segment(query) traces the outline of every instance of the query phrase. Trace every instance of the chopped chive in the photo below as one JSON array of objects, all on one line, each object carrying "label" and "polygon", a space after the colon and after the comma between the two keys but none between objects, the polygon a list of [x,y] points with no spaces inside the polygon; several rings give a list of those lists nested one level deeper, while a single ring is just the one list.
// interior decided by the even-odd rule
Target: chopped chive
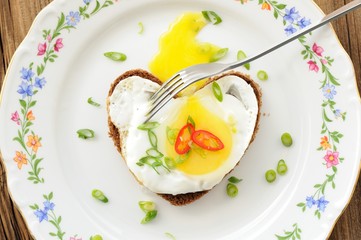
[{"label": "chopped chive", "polygon": [[224,57],[225,57],[228,52],[228,48],[223,48],[219,50],[211,57],[210,62],[215,62],[223,58]]},{"label": "chopped chive", "polygon": [[165,156],[164,161],[166,165],[169,169],[175,169],[176,167],[176,163],[174,159],[170,157],[166,157]]},{"label": "chopped chive", "polygon": [[109,202],[108,201],[108,199],[101,190],[97,189],[94,189],[92,192],[92,196],[96,199],[97,199],[105,203]]},{"label": "chopped chive", "polygon": [[222,102],[223,100],[223,94],[221,88],[217,82],[213,82],[212,85],[212,90],[214,95],[219,102]]},{"label": "chopped chive", "polygon": [[139,201],[138,204],[141,209],[142,210],[146,213],[150,211],[156,210],[155,209],[155,203],[150,201]]},{"label": "chopped chive", "polygon": [[125,54],[118,52],[108,52],[104,53],[104,56],[109,58],[114,61],[124,61],[128,58],[127,57]]},{"label": "chopped chive", "polygon": [[89,97],[87,101],[90,105],[92,105],[96,107],[100,107],[102,105],[92,100],[92,97]]},{"label": "chopped chive", "polygon": [[147,150],[146,153],[150,156],[156,158],[162,158],[164,155],[155,148],[151,148]]},{"label": "chopped chive", "polygon": [[153,211],[148,211],[145,216],[141,221],[141,224],[146,224],[152,221],[157,215],[157,210],[151,210]]},{"label": "chopped chive", "polygon": [[257,77],[258,79],[264,81],[268,80],[268,75],[264,70],[260,70],[259,72],[258,70]]},{"label": "chopped chive", "polygon": [[142,34],[144,31],[144,26],[142,22],[138,22],[139,29],[138,34]]},{"label": "chopped chive", "polygon": [[242,181],[242,179],[239,179],[233,176],[232,175],[229,179],[228,177],[228,181],[231,183],[236,184]]},{"label": "chopped chive", "polygon": [[293,143],[293,141],[291,135],[288,133],[286,132],[282,134],[281,139],[283,145],[287,147],[290,147]]},{"label": "chopped chive", "polygon": [[279,161],[277,167],[277,173],[280,175],[285,175],[288,170],[288,168],[284,160],[282,159],[280,160]]},{"label": "chopped chive", "polygon": [[179,129],[171,129],[171,128],[167,126],[166,131],[167,138],[170,144],[173,145],[175,144],[177,136],[177,134],[179,131]]},{"label": "chopped chive", "polygon": [[148,131],[148,136],[150,143],[152,147],[157,148],[157,144],[158,140],[156,135],[153,131],[149,130]]},{"label": "chopped chive", "polygon": [[189,115],[187,120],[187,124],[191,124],[195,129],[195,122],[193,118]]},{"label": "chopped chive", "polygon": [[214,25],[216,25],[222,22],[222,19],[219,17],[220,16],[213,11],[202,11],[202,14],[205,19],[209,22],[210,22]]},{"label": "chopped chive", "polygon": [[90,239],[91,240],[103,240],[102,236],[100,235],[93,235],[95,236],[91,236]]},{"label": "chopped chive", "polygon": [[[239,61],[244,59],[248,57],[247,56],[242,50],[239,50],[237,54],[237,60]],[[245,63],[243,66],[248,70],[250,70],[250,63]]]},{"label": "chopped chive", "polygon": [[201,157],[204,159],[208,158],[207,157],[207,154],[205,150],[204,149],[200,147],[195,144],[191,144],[191,149]]},{"label": "chopped chive", "polygon": [[273,170],[272,169],[268,170],[265,174],[265,177],[267,181],[267,182],[271,183],[275,181],[276,179],[276,172]]},{"label": "chopped chive", "polygon": [[160,125],[158,122],[148,122],[143,124],[142,124],[138,126],[138,129],[141,130],[150,130],[156,128]]},{"label": "chopped chive", "polygon": [[236,185],[232,183],[228,183],[227,186],[227,195],[233,198],[234,196],[235,198],[238,194],[238,189]]},{"label": "chopped chive", "polygon": [[179,164],[183,163],[184,161],[188,159],[190,155],[190,151],[189,150],[186,154],[178,155],[175,160],[176,163]]},{"label": "chopped chive", "polygon": [[163,233],[166,235],[164,236],[166,236],[172,240],[176,240],[175,236],[168,232]]},{"label": "chopped chive", "polygon": [[95,136],[94,131],[90,129],[79,129],[77,132],[79,138],[85,139],[92,138]]}]

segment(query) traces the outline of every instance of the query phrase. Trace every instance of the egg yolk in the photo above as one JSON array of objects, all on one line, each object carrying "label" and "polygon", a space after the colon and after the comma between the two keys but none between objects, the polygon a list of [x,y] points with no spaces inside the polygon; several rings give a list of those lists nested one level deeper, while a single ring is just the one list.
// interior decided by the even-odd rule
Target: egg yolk
[{"label": "egg yolk", "polygon": [[177,165],[177,169],[185,173],[193,175],[198,175],[210,173],[216,171],[229,157],[232,147],[232,135],[230,127],[219,117],[205,108],[201,103],[200,99],[192,95],[180,109],[175,121],[169,126],[172,129],[181,129],[187,122],[189,115],[194,121],[196,130],[205,130],[217,136],[224,144],[224,148],[217,151],[208,151],[197,146],[193,142],[191,149],[187,155],[178,155],[174,146],[167,141],[166,146],[166,155],[174,159],[185,158],[184,162]]},{"label": "egg yolk", "polygon": [[[195,64],[206,63],[210,62],[211,58],[220,50],[220,47],[207,43],[197,41],[196,37],[199,32],[207,23],[206,19],[203,17],[202,13],[194,13],[186,13],[182,15],[172,24],[167,32],[162,35],[159,41],[159,51],[149,64],[150,71],[162,81],[164,82],[180,70]],[[191,86],[201,86],[203,82],[199,82]]]}]

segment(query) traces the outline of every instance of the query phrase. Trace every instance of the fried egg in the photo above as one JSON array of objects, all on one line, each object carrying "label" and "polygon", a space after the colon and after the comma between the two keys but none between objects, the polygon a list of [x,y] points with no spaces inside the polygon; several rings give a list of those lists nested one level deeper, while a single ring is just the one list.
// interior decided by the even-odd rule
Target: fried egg
[{"label": "fried egg", "polygon": [[[109,105],[108,111],[111,121],[118,129],[120,133],[122,154],[128,167],[139,182],[155,193],[170,194],[174,195],[207,190],[211,189],[221,181],[237,164],[241,159],[253,138],[258,117],[259,107],[258,99],[254,89],[248,82],[236,75],[229,74],[221,77],[216,81],[222,92],[223,100],[219,101],[213,91],[211,82],[190,96],[185,96],[173,99],[160,110],[151,120],[152,127],[141,128],[146,119],[145,115],[149,109],[149,98],[160,86],[154,82],[138,76],[131,76],[119,82],[108,99]],[[188,142],[189,150],[184,155],[177,152],[174,142],[180,137],[180,129],[191,122],[196,131],[200,130],[210,132],[222,142],[224,148],[216,150],[208,150],[192,140]]]}]

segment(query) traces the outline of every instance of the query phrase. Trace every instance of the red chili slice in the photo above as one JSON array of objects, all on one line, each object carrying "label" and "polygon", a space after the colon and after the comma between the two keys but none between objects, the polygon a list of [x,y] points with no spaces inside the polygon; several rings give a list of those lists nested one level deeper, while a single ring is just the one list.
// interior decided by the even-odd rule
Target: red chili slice
[{"label": "red chili slice", "polygon": [[224,144],[222,142],[218,137],[211,133],[207,131],[203,130],[197,130],[196,132],[195,130],[191,136],[191,138],[195,144],[196,144],[202,148],[211,151],[216,151],[220,150],[224,148]]},{"label": "red chili slice", "polygon": [[191,141],[191,137],[195,130],[193,125],[189,123],[182,127],[177,136],[175,144],[175,150],[179,155],[187,153],[190,149],[189,142]]}]

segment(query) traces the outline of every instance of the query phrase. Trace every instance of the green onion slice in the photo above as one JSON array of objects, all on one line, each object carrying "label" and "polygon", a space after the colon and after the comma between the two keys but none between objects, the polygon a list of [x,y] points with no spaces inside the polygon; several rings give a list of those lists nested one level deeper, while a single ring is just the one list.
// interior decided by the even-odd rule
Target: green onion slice
[{"label": "green onion slice", "polygon": [[160,124],[157,122],[149,122],[142,124],[138,126],[138,129],[141,130],[150,130],[155,128],[159,126]]},{"label": "green onion slice", "polygon": [[219,50],[211,57],[210,62],[215,62],[223,58],[224,57],[225,57],[228,52],[228,48],[223,48]]},{"label": "green onion slice", "polygon": [[128,58],[127,57],[125,54],[118,52],[108,52],[104,53],[104,56],[109,58],[114,61],[124,61]]},{"label": "green onion slice", "polygon": [[90,129],[79,129],[77,132],[79,138],[85,139],[92,138],[95,136],[94,131]]},{"label": "green onion slice", "polygon": [[214,95],[219,102],[222,102],[223,100],[223,94],[221,88],[217,82],[213,82],[212,85],[212,90]]},{"label": "green onion slice", "polygon": [[[247,56],[244,51],[240,50],[239,50],[237,54],[237,60],[239,61],[244,59],[248,57]],[[243,66],[248,70],[250,70],[250,63],[245,63]]]},{"label": "green onion slice", "polygon": [[100,107],[102,105],[92,100],[92,97],[89,97],[87,101],[90,105],[92,105],[96,107]]},{"label": "green onion slice", "polygon": [[105,203],[109,202],[108,201],[108,199],[101,190],[97,189],[94,189],[92,192],[92,196],[96,199],[97,199]]},{"label": "green onion slice", "polygon": [[288,133],[286,132],[282,134],[281,137],[282,144],[287,147],[290,147],[293,143],[293,141],[291,135]]},{"label": "green onion slice", "polygon": [[284,160],[282,159],[280,160],[279,161],[277,167],[277,173],[281,175],[285,175],[288,170],[288,168]]},{"label": "green onion slice", "polygon": [[157,144],[158,140],[156,135],[153,131],[149,130],[148,131],[148,136],[150,143],[153,148],[157,148]]},{"label": "green onion slice", "polygon": [[142,210],[146,213],[150,211],[156,210],[155,209],[155,203],[151,201],[139,201],[138,204],[141,209]]},{"label": "green onion slice", "polygon": [[242,179],[239,179],[233,176],[232,175],[229,179],[228,177],[228,181],[231,183],[236,184],[242,181]]},{"label": "green onion slice", "polygon": [[202,11],[202,14],[205,19],[209,22],[210,22],[214,25],[216,25],[222,22],[222,19],[219,17],[220,16],[213,11]]},{"label": "green onion slice", "polygon": [[257,77],[257,78],[263,81],[269,80],[268,79],[268,75],[264,70],[260,70],[259,72],[258,70]]},{"label": "green onion slice", "polygon": [[177,165],[174,159],[170,157],[166,157],[165,156],[164,161],[166,165],[169,169],[175,169]]},{"label": "green onion slice", "polygon": [[173,240],[176,240],[175,236],[168,232],[163,233],[165,234],[165,237],[166,235],[169,239]]},{"label": "green onion slice", "polygon": [[166,131],[167,138],[170,144],[173,145],[175,144],[178,132],[179,132],[179,129],[171,129],[171,128],[167,126]]},{"label": "green onion slice", "polygon": [[139,29],[138,34],[142,34],[144,31],[144,26],[142,22],[138,22]]},{"label": "green onion slice", "polygon": [[267,182],[271,183],[275,181],[276,179],[276,172],[273,170],[272,169],[268,170],[265,174],[265,177],[267,181]]},{"label": "green onion slice", "polygon": [[146,224],[152,221],[157,215],[157,210],[151,210],[153,211],[148,211],[143,219],[142,218],[141,224]]},{"label": "green onion slice", "polygon": [[164,156],[161,152],[157,151],[159,150],[155,148],[151,148],[146,151],[147,155],[148,155],[155,158],[162,158]]},{"label": "green onion slice", "polygon": [[237,186],[232,183],[228,183],[227,186],[227,195],[233,198],[237,196],[238,194],[238,190]]},{"label": "green onion slice", "polygon": [[192,125],[193,125],[194,129],[195,127],[195,122],[193,118],[189,115],[187,121],[187,125],[188,123]]},{"label": "green onion slice", "polygon": [[100,235],[93,235],[95,236],[91,236],[90,239],[91,240],[103,240],[102,236]]}]

